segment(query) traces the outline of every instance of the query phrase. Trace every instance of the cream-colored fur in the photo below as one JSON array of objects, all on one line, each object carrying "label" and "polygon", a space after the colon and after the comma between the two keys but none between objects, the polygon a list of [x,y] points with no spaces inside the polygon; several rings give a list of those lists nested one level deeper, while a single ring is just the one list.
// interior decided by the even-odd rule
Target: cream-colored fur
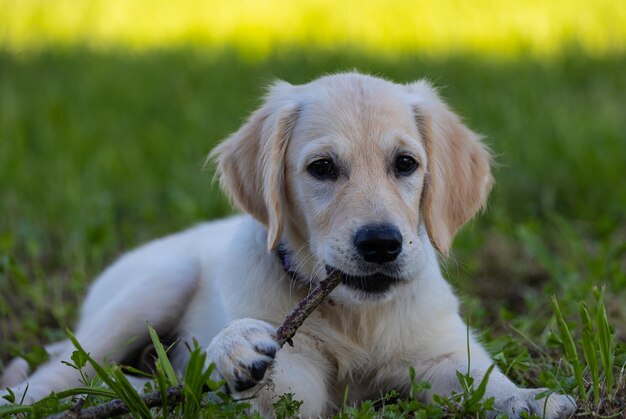
[{"label": "cream-colored fur", "polygon": [[[160,334],[199,340],[231,390],[241,396],[255,395],[254,404],[268,416],[278,395],[288,391],[304,402],[301,412],[304,416],[327,416],[342,403],[346,386],[352,402],[374,397],[393,388],[405,393],[409,388],[409,368],[415,368],[416,378],[433,384],[423,399],[460,390],[456,371],[467,372],[469,344],[472,375],[479,381],[493,361],[470,334],[458,313],[458,301],[441,274],[436,252],[447,254],[456,231],[484,205],[492,183],[489,167],[490,155],[478,136],[465,126],[426,81],[403,85],[355,73],[326,76],[300,87],[277,81],[261,106],[238,131],[213,150],[223,188],[248,215],[207,223],[148,244],[123,256],[96,280],[85,301],[75,335],[94,358],[119,361],[147,342],[146,322],[152,323]],[[304,324],[294,339],[294,346],[278,350],[273,331],[311,286],[326,276],[326,267],[339,269],[347,277],[369,278],[394,277],[396,282],[379,292],[342,283]],[[59,362],[70,357],[72,346],[62,342],[51,349],[54,358],[26,379],[26,365],[18,360],[9,365],[1,379],[19,396],[30,402],[67,387],[79,385],[77,373]],[[520,389],[496,369],[489,379],[486,396],[494,396],[498,410],[517,417],[525,410],[552,418],[569,415],[576,408],[571,397],[558,395],[535,401],[538,390]],[[355,236],[365,225],[393,225],[401,235],[401,250],[393,262],[366,263],[355,248]],[[311,173],[311,163],[320,160],[331,161],[336,170],[333,178],[318,178]],[[288,276],[274,249],[281,242],[298,277]],[[418,165],[414,172],[401,174],[394,167],[399,156],[407,156]],[[171,356],[178,371],[184,371],[186,348],[180,344]]]}]

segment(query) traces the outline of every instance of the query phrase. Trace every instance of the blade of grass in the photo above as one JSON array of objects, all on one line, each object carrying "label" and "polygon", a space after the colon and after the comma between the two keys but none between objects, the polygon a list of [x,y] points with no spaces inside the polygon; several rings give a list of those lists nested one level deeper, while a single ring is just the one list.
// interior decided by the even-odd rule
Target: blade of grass
[{"label": "blade of grass", "polygon": [[88,395],[113,399],[118,397],[117,393],[110,389],[105,388],[101,387],[78,387],[65,390],[55,393],[56,396],[60,399],[73,396],[84,395]]},{"label": "blade of grass", "polygon": [[160,391],[161,395],[162,404],[164,417],[167,417],[168,411],[168,405],[167,392],[168,388],[167,379],[163,371],[161,365],[157,364],[155,365],[156,371],[156,378],[158,386],[158,390]]},{"label": "blade of grass", "polygon": [[8,406],[0,406],[0,417],[6,417],[12,415],[16,415],[22,413],[27,413],[32,411],[34,407],[27,405],[10,405]]},{"label": "blade of grass", "polygon": [[[117,395],[127,406],[133,412],[144,418],[151,418],[150,412],[145,403],[131,385],[118,367],[112,369],[110,373],[108,372],[85,351],[71,331],[67,330],[66,331],[71,341],[78,351],[84,356],[100,377]],[[129,386],[132,392],[129,392]],[[117,375],[116,371],[120,373]]]},{"label": "blade of grass", "polygon": [[597,301],[595,317],[598,329],[598,333],[596,335],[596,340],[599,350],[603,367],[607,389],[608,397],[612,399],[613,381],[613,363],[614,357],[611,330],[608,321],[606,309],[604,302],[605,287],[603,287],[599,290],[595,287],[594,292]]},{"label": "blade of grass", "polygon": [[146,419],[151,419],[152,415],[148,407],[137,391],[129,381],[122,371],[120,367],[117,365],[112,368],[112,374],[124,393],[126,402],[128,403],[128,407],[132,409],[138,415]]},{"label": "blade of grass", "polygon": [[199,347],[196,341],[194,344],[194,349],[191,353],[185,374],[185,400],[183,406],[183,417],[188,418],[192,418],[197,417],[197,413],[200,408],[200,404],[203,393],[204,385],[208,380],[209,376],[207,374],[208,368],[205,370],[206,354]]},{"label": "blade of grass", "polygon": [[169,386],[173,386],[178,385],[178,380],[175,373],[173,368],[167,356],[166,350],[161,343],[159,338],[156,332],[152,326],[149,324],[147,325],[150,335],[151,339],[156,351],[157,355],[157,364],[161,367],[167,378]]},{"label": "blade of grass", "polygon": [[582,322],[582,329],[583,333],[582,338],[583,353],[588,367],[592,376],[593,386],[594,402],[597,404],[600,398],[599,391],[599,365],[597,356],[598,356],[596,348],[593,323],[592,322],[586,306],[582,301],[580,304],[580,315]]},{"label": "blade of grass", "polygon": [[106,384],[117,394],[121,393],[121,389],[104,368],[91,358],[89,354],[82,347],[76,338],[70,330],[65,330],[75,348],[82,354],[83,354],[94,369],[96,373],[103,381]]},{"label": "blade of grass", "polygon": [[576,380],[581,397],[586,401],[586,396],[583,379],[581,365],[578,356],[577,351],[568,326],[564,319],[557,300],[553,294],[551,300],[557,321],[557,325],[560,332],[566,357],[568,361],[573,367]]},{"label": "blade of grass", "polygon": [[473,412],[480,409],[480,402],[485,395],[486,389],[490,375],[495,367],[495,364],[492,364],[487,370],[478,387],[467,401],[465,404],[465,407],[468,411]]}]

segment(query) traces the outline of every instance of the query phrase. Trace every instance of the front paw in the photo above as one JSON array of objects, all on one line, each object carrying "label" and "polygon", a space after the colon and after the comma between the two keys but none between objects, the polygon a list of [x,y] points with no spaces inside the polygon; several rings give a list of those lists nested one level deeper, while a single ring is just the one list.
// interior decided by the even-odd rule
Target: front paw
[{"label": "front paw", "polygon": [[263,381],[269,374],[267,370],[270,369],[279,346],[276,340],[275,328],[268,323],[254,319],[245,318],[232,321],[217,335],[213,338],[207,349],[208,361],[215,363],[217,371],[226,382],[228,388],[231,392],[240,393],[253,388]]},{"label": "front paw", "polygon": [[515,393],[508,398],[501,400],[496,400],[495,407],[499,412],[507,414],[509,418],[521,418],[523,413],[535,415],[548,419],[566,418],[572,415],[576,408],[576,404],[575,399],[570,396],[553,393],[545,397],[537,399],[537,395],[546,391],[548,389],[516,389]]}]

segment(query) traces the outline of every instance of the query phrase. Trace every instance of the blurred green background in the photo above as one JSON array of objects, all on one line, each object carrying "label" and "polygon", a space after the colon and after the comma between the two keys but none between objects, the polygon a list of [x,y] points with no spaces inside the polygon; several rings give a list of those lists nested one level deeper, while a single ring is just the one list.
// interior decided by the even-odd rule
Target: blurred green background
[{"label": "blurred green background", "polygon": [[483,133],[496,154],[495,185],[487,212],[458,236],[451,258],[443,262],[447,277],[462,293],[473,325],[497,334],[508,333],[510,326],[539,340],[544,339],[552,319],[547,293],[559,295],[566,312],[576,312],[578,301],[589,299],[592,286],[607,283],[609,306],[619,339],[626,337],[626,59],[626,4],[621,0],[571,1],[398,1],[260,0],[256,1],[76,0],[0,0],[0,370],[9,357],[63,336],[63,328],[74,324],[80,300],[93,276],[125,250],[147,240],[232,211],[212,179],[212,170],[203,171],[204,158],[213,145],[235,129],[258,104],[265,85],[275,77],[301,84],[325,73],[354,69],[404,82],[427,77],[473,129]]}]

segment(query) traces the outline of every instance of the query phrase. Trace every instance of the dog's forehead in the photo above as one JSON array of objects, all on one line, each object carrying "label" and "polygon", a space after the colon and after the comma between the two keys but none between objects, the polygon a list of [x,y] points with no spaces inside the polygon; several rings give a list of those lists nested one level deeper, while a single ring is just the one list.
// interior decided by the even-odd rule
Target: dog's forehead
[{"label": "dog's forehead", "polygon": [[358,138],[363,140],[380,138],[393,131],[415,137],[418,133],[415,119],[408,101],[408,96],[404,87],[378,78],[354,74],[342,74],[322,78],[301,87],[305,93],[298,124],[300,132],[307,137],[336,134],[348,138]]}]

